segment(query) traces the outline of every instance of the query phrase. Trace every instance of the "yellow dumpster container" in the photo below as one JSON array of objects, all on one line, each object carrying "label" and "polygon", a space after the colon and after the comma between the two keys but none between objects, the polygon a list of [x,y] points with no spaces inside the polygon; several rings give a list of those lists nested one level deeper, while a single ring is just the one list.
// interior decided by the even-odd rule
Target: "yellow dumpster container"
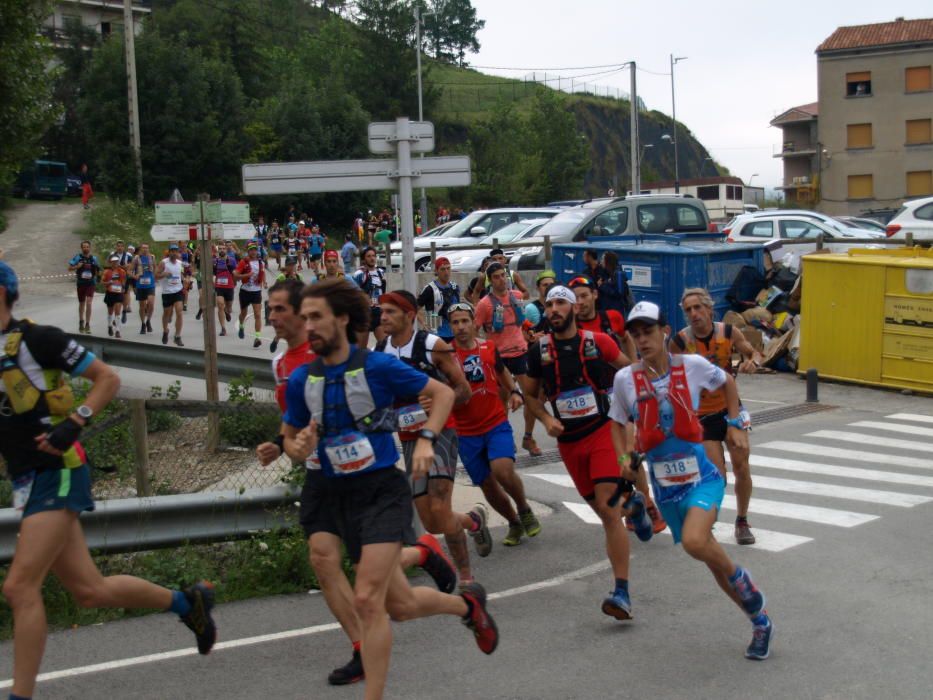
[{"label": "yellow dumpster container", "polygon": [[815,367],[821,376],[865,384],[933,392],[933,249],[903,248],[888,250],[853,249],[846,253],[802,256],[803,292],[801,310],[800,371]]}]

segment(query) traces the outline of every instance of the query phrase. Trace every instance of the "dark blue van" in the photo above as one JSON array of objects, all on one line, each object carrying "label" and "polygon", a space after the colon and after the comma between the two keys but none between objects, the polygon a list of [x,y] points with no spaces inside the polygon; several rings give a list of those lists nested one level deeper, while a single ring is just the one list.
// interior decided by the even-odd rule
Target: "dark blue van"
[{"label": "dark blue van", "polygon": [[36,160],[21,171],[13,185],[13,194],[22,196],[27,199],[32,198],[42,198],[61,199],[67,194],[67,165],[63,162],[44,160]]}]

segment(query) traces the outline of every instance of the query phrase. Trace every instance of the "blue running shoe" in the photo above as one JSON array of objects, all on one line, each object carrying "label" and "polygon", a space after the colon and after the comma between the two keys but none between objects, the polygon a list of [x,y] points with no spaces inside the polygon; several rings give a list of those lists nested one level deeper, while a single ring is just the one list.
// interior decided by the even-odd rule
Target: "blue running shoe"
[{"label": "blue running shoe", "polygon": [[754,660],[763,660],[769,658],[770,648],[770,643],[773,633],[773,624],[769,617],[766,625],[757,625],[753,627],[753,638],[746,650],[745,657]]},{"label": "blue running shoe", "polygon": [[757,588],[751,578],[748,571],[741,567],[738,567],[738,575],[734,579],[730,577],[730,582],[740,599],[744,612],[751,618],[755,617],[764,610],[766,602],[765,597]]},{"label": "blue running shoe", "polygon": [[624,509],[629,511],[630,515],[626,517],[634,526],[634,530],[636,535],[641,541],[646,542],[650,540],[654,534],[653,523],[647,511],[644,495],[634,490],[624,505]]},{"label": "blue running shoe", "polygon": [[616,589],[611,595],[604,599],[601,609],[603,613],[612,617],[618,620],[628,620],[632,619],[631,610],[631,604],[628,591],[620,589]]}]

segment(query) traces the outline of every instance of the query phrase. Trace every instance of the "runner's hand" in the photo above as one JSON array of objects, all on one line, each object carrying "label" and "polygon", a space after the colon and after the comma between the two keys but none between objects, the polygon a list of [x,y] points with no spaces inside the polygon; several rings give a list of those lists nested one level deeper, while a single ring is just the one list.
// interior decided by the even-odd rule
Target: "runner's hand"
[{"label": "runner's hand", "polygon": [[545,422],[546,432],[552,437],[559,437],[564,431],[564,426],[560,421],[552,417],[549,417]]},{"label": "runner's hand", "polygon": [[419,395],[419,403],[424,410],[429,414],[430,414],[433,404],[433,399],[426,395]]},{"label": "runner's hand", "polygon": [[270,442],[265,442],[256,447],[256,455],[260,462],[261,466],[267,466],[279,458],[282,455],[277,444]]},{"label": "runner's hand", "polygon": [[727,429],[727,434],[726,441],[731,451],[748,454],[749,450],[748,432],[729,425]]},{"label": "runner's hand", "polygon": [[296,436],[294,442],[294,446],[301,459],[306,459],[317,450],[318,436],[316,421],[312,420],[307,427],[300,431]]},{"label": "runner's hand", "polygon": [[515,393],[511,393],[510,397],[508,402],[509,408],[513,413],[523,406],[523,397]]},{"label": "runner's hand", "polygon": [[760,366],[754,359],[750,359],[743,362],[739,364],[738,371],[741,373],[756,373]]},{"label": "runner's hand", "polygon": [[428,440],[419,437],[415,444],[412,460],[412,479],[415,480],[428,476],[430,470],[434,463],[434,449],[432,443]]}]

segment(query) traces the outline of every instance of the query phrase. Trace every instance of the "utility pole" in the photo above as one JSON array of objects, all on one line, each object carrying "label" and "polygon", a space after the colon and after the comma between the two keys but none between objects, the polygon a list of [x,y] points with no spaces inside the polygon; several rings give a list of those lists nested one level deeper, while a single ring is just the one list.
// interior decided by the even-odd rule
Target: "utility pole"
[{"label": "utility pole", "polygon": [[[207,236],[209,226],[206,222],[206,210],[211,197],[207,194],[200,194],[198,198],[200,218],[199,235],[200,266],[202,290],[204,294],[203,324],[205,384],[206,383],[206,401],[216,402],[220,400],[218,383],[219,379],[217,357],[217,347],[215,323],[215,315],[216,293],[212,279],[213,267],[212,240]],[[207,451],[214,452],[219,444],[219,418],[216,412],[208,413]]]},{"label": "utility pole", "polygon": [[124,33],[125,55],[127,74],[127,89],[128,109],[130,144],[133,152],[134,164],[137,186],[137,203],[142,207],[144,200],[139,123],[138,96],[137,87],[135,53],[133,8],[131,0],[124,0]]},{"label": "utility pole", "polygon": [[631,134],[630,143],[631,146],[630,151],[631,165],[632,193],[636,195],[640,194],[641,186],[640,152],[639,147],[638,104],[636,78],[636,62],[632,60],[629,64],[631,78],[630,115],[630,130]]},{"label": "utility pole", "polygon": [[[416,22],[416,52],[417,74],[418,110],[418,120],[423,122],[423,104],[422,81],[421,58],[421,14],[419,5],[415,3],[414,10]],[[422,187],[420,193],[420,208],[422,232],[428,230],[428,216],[426,194],[426,189]],[[424,154],[422,152],[419,157],[424,158]]]},{"label": "utility pole", "polygon": [[414,266],[414,251],[413,202],[411,179],[412,172],[411,155],[411,128],[409,119],[405,117],[397,117],[396,122],[397,155],[398,171],[398,185],[401,213],[401,223],[400,238],[402,242],[403,260],[402,272],[403,276],[403,288],[409,290],[416,290],[416,272]]},{"label": "utility pole", "polygon": [[673,138],[674,158],[675,162],[674,169],[674,181],[675,193],[680,193],[679,172],[678,144],[675,100],[674,67],[677,62],[684,60],[688,57],[675,57],[670,53],[670,66],[671,82],[672,104]]}]

